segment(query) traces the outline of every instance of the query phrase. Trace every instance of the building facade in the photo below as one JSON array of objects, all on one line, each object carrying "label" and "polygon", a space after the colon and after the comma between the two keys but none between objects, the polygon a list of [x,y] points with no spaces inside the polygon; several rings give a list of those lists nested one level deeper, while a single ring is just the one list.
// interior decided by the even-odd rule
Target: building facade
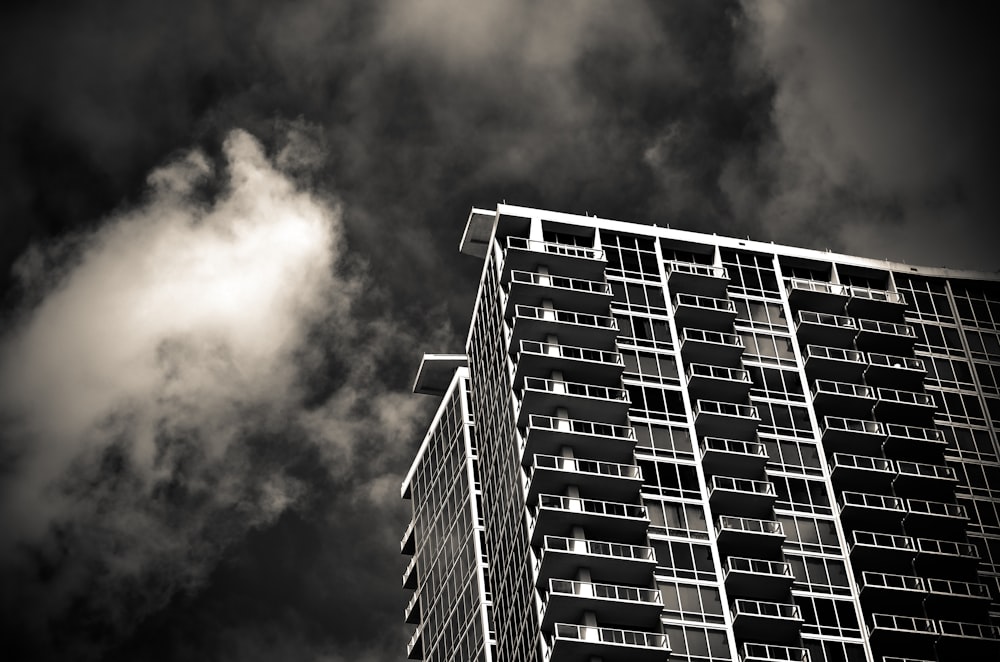
[{"label": "building facade", "polygon": [[564,662],[684,660],[694,662],[938,662],[1000,658],[1000,275],[922,267],[500,204],[495,211],[473,209],[460,248],[485,262],[464,355],[425,355],[414,390],[441,397],[441,405],[401,489],[414,514],[400,547],[410,558],[402,584],[413,591],[404,619],[415,626],[407,651],[409,659]]}]

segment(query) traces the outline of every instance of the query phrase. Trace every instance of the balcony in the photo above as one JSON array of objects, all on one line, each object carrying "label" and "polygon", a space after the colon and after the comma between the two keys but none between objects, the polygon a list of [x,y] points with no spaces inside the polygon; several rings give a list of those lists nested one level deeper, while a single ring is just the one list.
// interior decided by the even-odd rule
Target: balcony
[{"label": "balcony", "polygon": [[707,363],[734,366],[738,365],[745,348],[741,338],[736,334],[689,328],[684,328],[681,332],[681,355],[686,363]]},{"label": "balcony", "polygon": [[876,402],[875,390],[871,387],[847,382],[839,382],[817,379],[813,386],[813,404],[818,413],[830,414],[852,418],[866,418],[870,417]]},{"label": "balcony", "polygon": [[545,300],[551,300],[557,302],[560,308],[588,314],[607,314],[612,297],[611,285],[604,281],[597,281],[523,271],[512,271],[510,275],[509,288],[505,309],[505,317],[509,320],[514,314],[517,305],[538,306]]},{"label": "balcony", "polygon": [[529,340],[521,340],[518,351],[513,384],[520,385],[525,377],[545,378],[551,375],[553,371],[560,371],[565,375],[584,382],[603,385],[619,385],[624,368],[624,362],[621,354],[616,351],[608,351]]},{"label": "balcony", "polygon": [[804,309],[824,313],[839,313],[843,311],[848,300],[848,288],[843,285],[820,281],[798,278],[786,279],[789,303],[794,309]]},{"label": "balcony", "polygon": [[529,525],[532,545],[540,545],[545,536],[567,534],[576,526],[581,526],[589,533],[599,537],[617,540],[639,540],[643,538],[649,526],[648,514],[645,507],[641,505],[548,494],[539,494],[538,503],[532,514],[533,520]]},{"label": "balcony", "polygon": [[866,493],[885,494],[891,494],[892,482],[896,475],[893,463],[886,459],[861,455],[854,455],[839,453],[834,453],[830,459],[831,477],[835,487],[842,490],[846,488]]},{"label": "balcony", "polygon": [[875,353],[870,352],[866,354],[868,364],[864,371],[864,377],[867,384],[874,386],[899,387],[903,388],[916,389],[920,388],[927,373],[925,365],[922,360],[915,358]]},{"label": "balcony", "polygon": [[712,476],[709,488],[709,500],[713,513],[744,517],[754,517],[770,514],[773,510],[773,506],[777,498],[774,485],[767,481],[732,478],[727,476]]},{"label": "balcony", "polygon": [[898,474],[893,482],[894,492],[900,496],[926,496],[933,495],[943,498],[953,495],[958,480],[954,470],[950,467],[941,465],[917,463],[906,461],[898,461],[896,465]]},{"label": "balcony", "polygon": [[703,396],[710,396],[712,400],[737,401],[745,401],[748,396],[752,383],[748,370],[705,364],[692,363],[688,365],[688,389],[694,399]]},{"label": "balcony", "polygon": [[651,547],[593,540],[553,536],[544,536],[540,557],[537,564],[537,587],[544,587],[551,578],[571,576],[582,566],[590,569],[592,578],[599,580],[606,578],[627,584],[647,584],[652,578],[656,563],[654,551]]},{"label": "balcony", "polygon": [[636,465],[599,461],[579,458],[537,454],[533,456],[526,498],[528,504],[536,504],[539,493],[564,493],[568,486],[575,485],[585,492],[600,494],[613,501],[633,501],[637,499],[643,482],[642,470]]},{"label": "balcony", "polygon": [[562,343],[573,346],[580,346],[600,348],[613,348],[619,329],[614,318],[606,315],[594,315],[534,306],[516,306],[511,332],[512,334],[511,347],[518,347],[521,340],[530,339],[543,341],[550,335],[556,335]]},{"label": "balcony", "polygon": [[807,345],[805,349],[805,365],[807,373],[811,378],[835,381],[859,383],[867,365],[863,353],[855,350],[844,349],[815,345]]},{"label": "balcony", "polygon": [[940,459],[948,444],[941,430],[932,428],[895,424],[889,424],[885,426],[887,435],[883,447],[887,456],[901,458]]},{"label": "balcony", "polygon": [[407,644],[407,659],[416,660],[423,660],[422,626],[417,626]]},{"label": "balcony", "polygon": [[680,292],[704,296],[718,297],[724,295],[729,281],[729,274],[725,267],[705,265],[687,262],[675,261],[664,261],[664,269],[666,273],[667,283],[671,292]]},{"label": "balcony", "polygon": [[734,302],[728,299],[716,298],[683,293],[679,293],[674,296],[674,317],[679,327],[691,327],[721,331],[732,330],[737,313]]},{"label": "balcony", "polygon": [[909,353],[916,341],[916,334],[912,325],[861,319],[858,323],[858,331],[855,341],[855,345],[859,350],[881,352],[886,352],[894,354],[903,353]]},{"label": "balcony", "polygon": [[880,421],[888,423],[910,423],[927,425],[932,423],[937,406],[932,395],[928,393],[906,391],[888,388],[877,388],[878,399],[874,411],[875,415]]},{"label": "balcony", "polygon": [[413,555],[415,551],[415,535],[414,531],[415,527],[415,520],[411,519],[400,541],[400,553],[404,555]]},{"label": "balcony", "polygon": [[887,529],[897,530],[907,513],[903,500],[899,498],[880,495],[845,491],[840,494],[840,516],[845,525],[852,529],[875,530],[881,532]]},{"label": "balcony", "polygon": [[905,310],[906,304],[904,297],[899,293],[878,289],[855,286],[849,286],[848,291],[850,297],[847,303],[846,312],[853,317],[884,321],[893,321],[901,319]]},{"label": "balcony", "polygon": [[700,442],[701,457],[704,470],[708,475],[722,475],[743,478],[753,478],[763,476],[765,466],[769,458],[765,446],[758,442],[745,441],[713,437],[703,437]]},{"label": "balcony", "polygon": [[854,567],[871,570],[886,570],[910,567],[917,554],[916,542],[913,538],[906,536],[855,530],[852,534],[853,542],[850,549],[851,562]]},{"label": "balcony", "polygon": [[615,425],[588,421],[531,414],[528,419],[522,462],[526,466],[530,464],[534,455],[559,455],[563,447],[568,446],[574,449],[577,455],[584,457],[619,463],[631,463],[634,459],[634,449],[636,441],[634,430],[630,426]]},{"label": "balcony", "polygon": [[928,597],[924,600],[928,616],[951,618],[961,614],[982,614],[987,612],[990,607],[991,597],[988,587],[985,583],[951,580],[940,578],[927,578]]},{"label": "balcony", "polygon": [[749,439],[753,437],[760,423],[760,418],[756,408],[751,405],[741,405],[724,402],[705,400],[697,400],[694,407],[695,427],[698,434],[702,436],[718,436],[739,439]]},{"label": "balcony", "polygon": [[419,592],[414,592],[404,610],[404,622],[411,624],[419,624],[421,620],[420,616],[419,599]]},{"label": "balcony", "polygon": [[797,638],[803,621],[799,608],[795,604],[736,599],[731,610],[734,632],[738,639],[761,639],[767,641],[785,641]]},{"label": "balcony", "polygon": [[402,585],[404,589],[416,589],[418,584],[417,580],[416,563],[416,556],[412,556],[402,576]]},{"label": "balcony", "polygon": [[965,542],[957,542],[932,538],[918,538],[914,540],[917,548],[917,557],[914,563],[914,567],[917,572],[926,576],[951,577],[964,577],[975,576],[976,570],[980,560],[978,549],[973,544]]},{"label": "balcony", "polygon": [[628,409],[631,403],[626,390],[583,383],[531,377],[525,378],[517,424],[521,426],[526,425],[530,414],[550,414],[555,412],[557,408],[565,408],[571,412],[585,412],[588,419],[597,422],[615,424],[627,422]]},{"label": "balcony", "polygon": [[780,645],[744,642],[740,662],[810,662],[810,657],[807,649],[800,647],[784,646]]},{"label": "balcony", "polygon": [[506,282],[509,278],[512,270],[534,272],[540,266],[545,266],[551,271],[557,273],[571,273],[578,277],[593,280],[601,280],[604,275],[607,262],[604,250],[529,239],[516,236],[508,236],[502,270],[501,282]]},{"label": "balcony", "polygon": [[755,598],[767,600],[779,599],[788,595],[794,580],[794,576],[788,563],[782,562],[729,556],[724,567],[724,581],[728,595],[735,597]]},{"label": "balcony", "polygon": [[786,537],[780,522],[772,520],[765,520],[722,515],[717,518],[716,528],[717,540],[720,550],[728,550],[724,553],[734,552],[749,554],[756,556],[768,556],[779,551]]},{"label": "balcony", "polygon": [[927,589],[922,578],[917,576],[883,573],[879,572],[863,571],[861,575],[860,588],[860,597],[866,608],[881,611],[887,609],[894,613],[912,616],[923,616],[922,600]]},{"label": "balcony", "polygon": [[910,535],[939,535],[946,538],[963,532],[968,522],[968,518],[965,508],[957,504],[913,499],[906,499],[907,512],[904,522],[905,532]]},{"label": "balcony", "polygon": [[668,659],[670,651],[666,635],[657,633],[561,623],[555,624],[547,662],[574,662],[591,659],[597,657],[606,662],[664,662]]},{"label": "balcony", "polygon": [[647,628],[658,624],[663,605],[659,590],[618,585],[558,579],[552,578],[549,582],[542,619],[542,629],[548,631],[554,628],[556,623],[582,619],[583,613],[588,611],[594,613],[599,622],[608,622],[628,627]]},{"label": "balcony", "polygon": [[853,318],[840,315],[801,310],[798,315],[798,321],[796,329],[796,336],[801,344],[811,344],[846,348],[852,345],[857,334],[857,326]]},{"label": "balcony", "polygon": [[895,654],[909,655],[923,653],[932,649],[938,635],[938,631],[933,621],[925,618],[879,613],[873,613],[869,627],[869,639],[875,649],[882,651],[890,651]]},{"label": "balcony", "polygon": [[937,651],[940,659],[983,660],[995,660],[1000,658],[1000,628],[994,625],[946,620],[939,620],[935,622],[940,635],[937,644]]},{"label": "balcony", "polygon": [[874,455],[881,447],[886,435],[885,427],[880,423],[874,421],[825,416],[823,420],[824,427],[822,437],[822,442],[825,449],[865,455]]}]

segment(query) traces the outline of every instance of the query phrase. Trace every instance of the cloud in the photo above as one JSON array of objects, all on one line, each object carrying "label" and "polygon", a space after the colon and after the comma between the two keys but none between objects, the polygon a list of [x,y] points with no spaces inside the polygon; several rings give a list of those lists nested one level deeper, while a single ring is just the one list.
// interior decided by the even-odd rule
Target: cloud
[{"label": "cloud", "polygon": [[[146,615],[166,605],[176,592],[197,590],[227,548],[252,529],[268,526],[316,486],[293,470],[299,454],[313,452],[323,472],[318,480],[336,480],[349,471],[358,448],[409,438],[424,405],[388,391],[377,377],[379,363],[394,356],[388,346],[404,340],[388,315],[371,327],[352,308],[372,283],[345,266],[341,211],[336,202],[303,189],[265,156],[262,146],[246,132],[232,131],[222,146],[224,166],[218,168],[201,150],[185,154],[150,174],[145,202],[108,218],[98,229],[54,246],[36,248],[18,266],[25,288],[35,296],[0,344],[0,441],[4,460],[0,489],[0,518],[6,531],[0,557],[13,590],[5,593],[3,612],[24,619],[36,646],[49,639],[55,651],[83,657],[128,633]],[[316,145],[294,130],[277,158],[286,167],[304,168],[317,159]],[[330,352],[347,359],[331,374]],[[375,461],[367,472],[377,478],[385,465]],[[321,394],[311,393],[321,370]],[[31,579],[44,569],[45,581]]]}]

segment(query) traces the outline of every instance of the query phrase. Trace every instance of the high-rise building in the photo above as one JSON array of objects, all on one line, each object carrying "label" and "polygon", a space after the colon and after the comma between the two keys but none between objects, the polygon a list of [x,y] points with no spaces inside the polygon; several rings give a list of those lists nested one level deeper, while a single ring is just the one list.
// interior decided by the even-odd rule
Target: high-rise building
[{"label": "high-rise building", "polygon": [[401,489],[414,508],[401,550],[412,557],[402,583],[413,592],[404,619],[415,626],[407,651],[410,659],[563,662],[685,660],[693,662],[882,662],[1000,660],[1000,275],[911,265],[500,204],[495,211],[472,210],[460,250],[485,261],[464,354],[424,356],[414,389],[443,399]]}]

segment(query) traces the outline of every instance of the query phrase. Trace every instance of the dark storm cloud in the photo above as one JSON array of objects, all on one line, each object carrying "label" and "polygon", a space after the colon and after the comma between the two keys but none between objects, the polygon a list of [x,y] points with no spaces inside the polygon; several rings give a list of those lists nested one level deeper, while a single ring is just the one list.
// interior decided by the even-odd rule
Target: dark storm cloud
[{"label": "dark storm cloud", "polygon": [[[27,387],[8,391],[2,464],[4,497],[2,510],[20,538],[4,552],[4,623],[26,660],[88,652],[111,659],[387,660],[400,658],[405,646],[397,544],[406,516],[397,487],[433,402],[406,395],[420,351],[459,349],[481,264],[454,251],[470,206],[513,203],[914,260],[995,267],[986,228],[998,209],[993,188],[996,111],[984,17],[952,14],[930,4],[489,2],[443,0],[151,3],[108,0],[86,6],[26,6],[0,19],[4,103],[0,108],[0,215],[5,225],[4,276],[9,379]],[[257,192],[281,189],[270,217],[222,215],[240,187],[225,167],[263,172]],[[309,236],[327,250],[297,254],[264,239],[287,225],[289,200],[316,214]],[[229,296],[207,282],[228,283],[248,305],[225,308]],[[926,239],[924,229],[952,224],[944,242]]]}]

